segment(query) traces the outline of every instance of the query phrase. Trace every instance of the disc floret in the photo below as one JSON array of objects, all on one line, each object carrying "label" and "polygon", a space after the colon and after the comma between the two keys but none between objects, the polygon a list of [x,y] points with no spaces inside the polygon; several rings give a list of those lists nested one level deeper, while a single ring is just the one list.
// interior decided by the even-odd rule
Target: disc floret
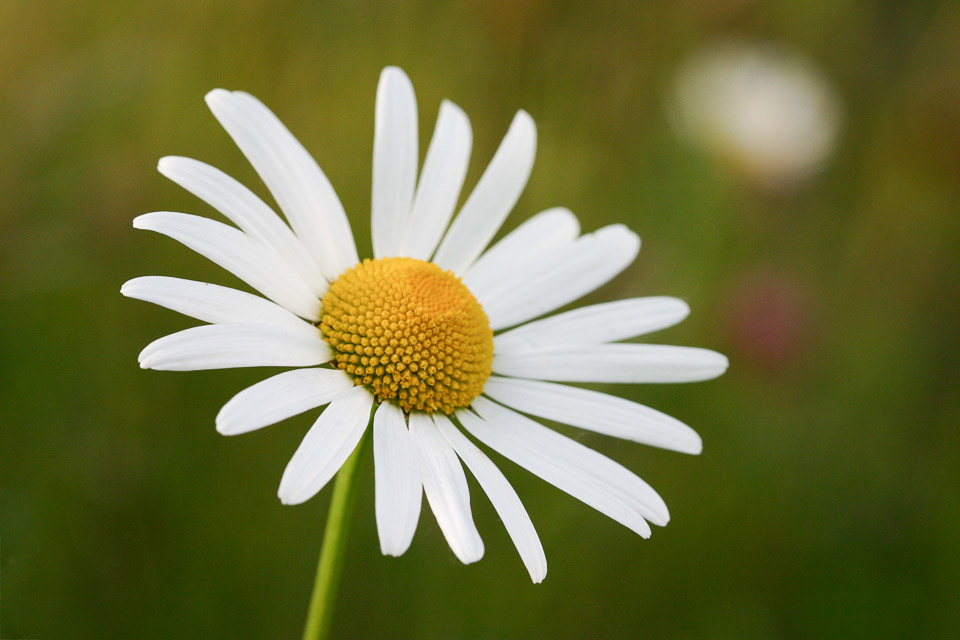
[{"label": "disc floret", "polygon": [[394,401],[405,411],[441,412],[450,416],[456,409],[467,407],[480,394],[491,371],[493,356],[493,334],[487,317],[480,304],[458,277],[434,264],[410,258],[366,259],[341,275],[331,286],[324,298],[320,329],[335,353],[334,365],[352,375],[356,384],[367,386],[380,401]]}]

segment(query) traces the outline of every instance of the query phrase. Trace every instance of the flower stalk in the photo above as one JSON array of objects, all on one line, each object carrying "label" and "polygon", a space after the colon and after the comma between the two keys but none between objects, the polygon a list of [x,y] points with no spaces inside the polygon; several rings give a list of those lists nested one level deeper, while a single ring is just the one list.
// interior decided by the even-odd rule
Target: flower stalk
[{"label": "flower stalk", "polygon": [[356,493],[356,481],[357,471],[367,448],[371,429],[368,428],[366,433],[354,451],[343,465],[337,474],[329,510],[304,632],[302,640],[325,640],[329,635],[331,629],[338,587],[340,580],[349,529]]}]

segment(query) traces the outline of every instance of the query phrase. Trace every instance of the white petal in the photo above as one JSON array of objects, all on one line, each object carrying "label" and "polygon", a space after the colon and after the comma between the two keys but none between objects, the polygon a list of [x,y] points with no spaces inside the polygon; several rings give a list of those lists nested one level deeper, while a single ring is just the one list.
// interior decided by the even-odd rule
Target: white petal
[{"label": "white petal", "polygon": [[121,293],[127,297],[151,302],[208,323],[247,323],[270,324],[299,328],[306,323],[282,307],[268,300],[246,292],[208,283],[163,276],[145,276],[130,280],[122,286]]},{"label": "white petal", "polygon": [[689,313],[689,308],[685,302],[676,298],[664,297],[650,297],[623,300],[583,307],[526,324],[495,337],[495,352],[502,353],[547,348],[560,344],[598,344],[618,341],[653,332],[680,323]]},{"label": "white petal", "polygon": [[197,160],[181,157],[169,156],[161,159],[158,164],[158,171],[216,209],[248,234],[273,249],[298,272],[311,287],[316,295],[322,298],[329,285],[316,263],[297,237],[270,207],[243,185],[218,169]]},{"label": "white petal", "polygon": [[373,448],[375,464],[375,511],[381,550],[384,555],[400,556],[408,549],[416,529],[421,509],[422,489],[417,451],[407,427],[403,412],[391,402],[383,402],[376,411],[373,424]]},{"label": "white petal", "polygon": [[631,263],[639,251],[640,241],[638,236],[622,225],[612,225],[581,237],[573,243],[542,257],[509,280],[502,282],[495,298],[483,306],[491,322],[491,328],[495,330],[515,325],[553,310],[577,299],[601,286],[618,274]]},{"label": "white petal", "polygon": [[325,405],[354,388],[352,380],[342,371],[330,369],[306,368],[284,372],[260,382],[240,392],[225,404],[216,417],[216,430],[223,435],[235,435],[248,432],[271,425],[314,408]]},{"label": "white petal", "polygon": [[376,258],[397,256],[409,221],[416,182],[418,159],[418,136],[417,107],[413,88],[406,74],[397,67],[386,67],[381,74],[377,92],[374,142],[371,217],[371,228],[374,254]]},{"label": "white petal", "polygon": [[272,300],[296,314],[312,321],[320,319],[320,300],[312,290],[288,264],[275,252],[237,229],[210,219],[180,213],[166,212],[153,212],[136,217],[133,224],[135,228],[155,231],[171,237],[229,271]]},{"label": "white petal", "polygon": [[405,256],[423,260],[430,260],[452,216],[467,171],[472,141],[472,135],[469,120],[463,111],[451,102],[444,100],[441,105],[434,133],[426,157],[414,199],[412,211],[405,235],[405,239],[399,253]]},{"label": "white petal", "polygon": [[494,463],[444,416],[435,416],[434,421],[441,433],[474,475],[502,520],[524,563],[534,583],[540,583],[546,576],[547,568],[546,559],[539,537],[527,512],[515,491]]},{"label": "white petal", "polygon": [[205,96],[208,106],[254,167],[272,194],[293,228],[320,265],[324,276],[331,281],[358,262],[356,247],[342,204],[326,177],[310,154],[269,109],[250,94],[215,89]]},{"label": "white petal", "polygon": [[698,454],[702,451],[702,440],[693,429],[672,417],[643,405],[607,394],[573,387],[532,380],[513,379],[490,376],[484,386],[484,394],[518,411],[599,433],[685,453]]},{"label": "white petal", "polygon": [[639,477],[612,460],[513,411],[484,398],[477,398],[472,405],[479,415],[466,410],[456,413],[463,426],[482,442],[524,468],[644,537],[648,537],[651,532],[646,520],[664,526],[669,519],[669,512],[659,495]]},{"label": "white petal", "polygon": [[318,329],[304,323],[304,329],[300,330],[272,325],[238,323],[205,325],[184,330],[156,340],[143,349],[139,356],[140,367],[147,369],[184,371],[257,366],[311,366],[321,364],[332,359],[330,348],[322,338]]},{"label": "white petal", "polygon": [[571,243],[577,238],[580,230],[579,224],[574,214],[565,208],[554,208],[542,212],[525,221],[486,252],[469,268],[463,278],[464,283],[482,305],[495,299],[504,280],[522,277],[526,266],[533,264],[543,256]]},{"label": "white petal", "polygon": [[356,387],[330,403],[307,433],[284,471],[277,495],[283,504],[292,505],[304,502],[319,492],[340,468],[357,446],[368,426],[373,399],[370,393],[362,387]]},{"label": "white petal", "polygon": [[452,550],[460,561],[467,564],[477,561],[483,556],[484,546],[472,518],[468,485],[462,468],[454,451],[440,434],[430,417],[425,414],[414,412],[409,417],[409,430],[418,451],[424,492],[440,527]]},{"label": "white petal", "polygon": [[519,111],[499,148],[443,240],[433,261],[440,266],[460,274],[464,273],[486,247],[518,200],[528,180],[535,156],[536,140],[536,129],[532,118],[524,111]]},{"label": "white petal", "polygon": [[494,355],[493,372],[507,376],[565,382],[649,383],[696,382],[721,376],[728,367],[728,359],[715,351],[691,347],[638,344],[605,344],[601,345],[572,345],[545,350],[499,353]]}]

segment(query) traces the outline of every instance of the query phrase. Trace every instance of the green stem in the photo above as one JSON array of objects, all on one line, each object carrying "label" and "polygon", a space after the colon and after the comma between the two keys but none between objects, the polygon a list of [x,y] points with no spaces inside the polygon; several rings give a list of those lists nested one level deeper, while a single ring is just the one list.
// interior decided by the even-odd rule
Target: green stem
[{"label": "green stem", "polygon": [[331,628],[338,585],[342,571],[343,561],[350,521],[356,494],[356,485],[355,480],[360,461],[367,447],[370,429],[368,429],[359,444],[338,472],[329,509],[315,580],[303,636],[303,640],[325,640],[328,636]]}]

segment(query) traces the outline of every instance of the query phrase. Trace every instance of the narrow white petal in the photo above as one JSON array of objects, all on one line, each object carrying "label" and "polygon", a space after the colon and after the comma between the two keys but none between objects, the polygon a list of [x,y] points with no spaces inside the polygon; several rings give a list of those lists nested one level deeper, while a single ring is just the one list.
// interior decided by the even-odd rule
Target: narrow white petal
[{"label": "narrow white petal", "polygon": [[643,405],[607,394],[568,386],[533,380],[512,379],[492,376],[485,382],[484,393],[495,400],[518,411],[599,433],[685,453],[698,454],[702,451],[702,440],[693,429],[672,417]]},{"label": "narrow white petal", "polygon": [[668,297],[649,297],[622,300],[583,307],[526,324],[495,337],[495,352],[503,352],[545,348],[559,344],[596,344],[614,342],[639,336],[672,326],[682,321],[689,313],[689,306],[680,299]]},{"label": "narrow white petal", "polygon": [[546,481],[634,531],[643,537],[651,535],[647,521],[663,526],[669,521],[669,513],[662,499],[650,486],[630,471],[612,460],[513,411],[484,398],[478,398],[472,405],[479,415],[466,410],[456,413],[464,427],[483,443]]},{"label": "narrow white petal", "polygon": [[522,277],[527,266],[533,264],[543,256],[572,243],[578,236],[580,229],[578,221],[574,214],[565,208],[554,208],[541,212],[524,222],[487,251],[469,268],[463,278],[465,284],[482,305],[495,300],[499,294],[501,285],[505,280]]},{"label": "narrow white petal", "polygon": [[260,382],[240,392],[225,404],[216,418],[216,430],[223,435],[235,435],[248,432],[268,426],[304,412],[327,404],[352,389],[354,385],[348,375],[338,370],[315,368],[306,368],[284,372]]},{"label": "narrow white petal", "polygon": [[596,289],[612,279],[631,263],[639,251],[640,241],[638,236],[622,225],[612,225],[581,237],[575,242],[545,255],[509,280],[502,282],[495,298],[483,306],[494,330],[512,326],[544,314],[571,302]]},{"label": "narrow white petal", "polygon": [[307,433],[284,471],[277,495],[283,504],[292,505],[304,502],[317,494],[337,472],[357,446],[368,426],[373,399],[372,395],[362,387],[355,387],[330,403]]},{"label": "narrow white petal", "polygon": [[713,351],[692,347],[638,344],[605,344],[601,345],[573,345],[541,350],[527,350],[516,353],[511,352],[494,354],[493,371],[506,376],[565,382],[647,383],[695,382],[715,378],[724,373],[728,365],[727,357]]},{"label": "narrow white petal", "polygon": [[533,164],[536,146],[536,129],[532,118],[524,111],[518,111],[504,139],[487,168],[443,239],[433,261],[443,268],[459,274],[464,273],[486,247],[518,200],[528,180]]},{"label": "narrow white petal", "polygon": [[250,94],[217,89],[207,94],[206,101],[212,112],[254,167],[272,194],[293,228],[319,264],[325,277],[331,281],[358,262],[357,252],[348,221],[340,201],[328,180],[311,155],[268,108]]},{"label": "narrow white petal", "polygon": [[534,583],[540,583],[546,577],[547,567],[545,555],[538,535],[528,514],[517,494],[502,473],[490,459],[455,427],[445,416],[435,416],[434,421],[441,433],[471,471],[490,500],[501,519]]},{"label": "narrow white petal", "polygon": [[415,532],[421,511],[422,489],[417,451],[407,427],[403,412],[391,402],[383,402],[376,411],[373,424],[373,449],[375,465],[375,511],[381,550],[384,555],[400,556],[408,549]]},{"label": "narrow white petal", "polygon": [[261,366],[311,366],[324,363],[332,359],[330,348],[322,338],[318,329],[305,323],[302,331],[274,325],[239,323],[205,325],[184,330],[156,340],[143,349],[139,356],[140,366],[145,369],[182,371]]},{"label": "narrow white petal", "polygon": [[412,211],[399,254],[422,260],[430,260],[452,216],[468,168],[472,139],[470,123],[465,113],[451,102],[445,100],[441,105],[434,133],[426,157],[414,199]]},{"label": "narrow white petal", "polygon": [[151,302],[208,323],[247,323],[270,324],[299,328],[304,321],[273,302],[249,293],[213,284],[163,276],[145,276],[132,279],[122,286],[121,293],[127,297]]},{"label": "narrow white petal", "polygon": [[313,291],[289,265],[275,252],[237,229],[210,219],[175,212],[153,212],[134,218],[134,228],[156,231],[174,239],[229,271],[273,301],[301,317],[314,321],[320,319],[320,300]]},{"label": "narrow white petal", "polygon": [[378,258],[398,256],[410,216],[416,182],[418,160],[418,136],[417,107],[413,88],[407,75],[397,67],[387,67],[381,73],[376,102],[371,213],[371,227],[374,256]]},{"label": "narrow white petal", "polygon": [[273,249],[299,273],[318,297],[322,297],[329,285],[316,263],[297,237],[270,207],[243,185],[218,169],[199,161],[190,158],[170,156],[161,159],[158,164],[158,171],[219,211],[246,233]]},{"label": "narrow white petal", "polygon": [[410,415],[409,430],[418,451],[424,492],[440,527],[453,552],[462,563],[467,564],[477,561],[483,556],[484,547],[471,515],[469,490],[465,475],[455,452],[440,434],[430,417],[425,414],[415,412]]}]

